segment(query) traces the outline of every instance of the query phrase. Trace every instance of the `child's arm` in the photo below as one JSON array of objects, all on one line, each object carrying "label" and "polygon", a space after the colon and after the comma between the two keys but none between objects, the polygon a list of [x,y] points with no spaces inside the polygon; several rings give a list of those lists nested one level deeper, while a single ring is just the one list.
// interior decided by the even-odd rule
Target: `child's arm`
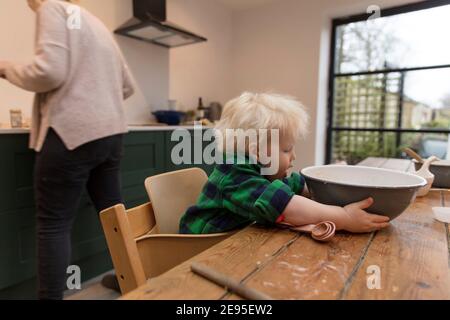
[{"label": "child's arm", "polygon": [[342,207],[321,204],[301,196],[294,196],[288,204],[283,212],[284,217],[284,221],[290,224],[300,226],[298,225],[314,224],[326,221],[331,221],[335,223],[338,230],[346,230],[352,232],[369,232],[387,227],[389,219],[388,217],[368,213],[363,210],[372,205],[374,199],[370,198],[365,200]]}]

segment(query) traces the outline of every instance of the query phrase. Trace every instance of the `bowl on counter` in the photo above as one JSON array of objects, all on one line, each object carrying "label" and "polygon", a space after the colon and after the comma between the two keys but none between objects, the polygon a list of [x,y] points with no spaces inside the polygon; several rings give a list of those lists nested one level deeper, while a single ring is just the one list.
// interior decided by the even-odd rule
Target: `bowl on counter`
[{"label": "bowl on counter", "polygon": [[[434,181],[432,186],[436,188],[450,188],[450,160],[441,160],[430,163],[429,171],[435,176]],[[415,170],[418,171],[422,167],[422,163],[418,162],[417,160],[413,159]]]},{"label": "bowl on counter", "polygon": [[368,212],[387,216],[392,220],[397,217],[415,200],[418,190],[426,185],[426,180],[416,175],[408,173],[386,169],[360,166],[329,165],[304,168],[301,172],[305,179],[312,198],[314,200],[324,204],[343,206],[372,197],[374,201],[373,205],[367,209]]},{"label": "bowl on counter", "polygon": [[162,110],[160,111],[151,112],[155,117],[159,123],[163,123],[169,125],[180,125],[180,124],[184,119],[186,115],[186,113],[178,111],[168,110]]}]

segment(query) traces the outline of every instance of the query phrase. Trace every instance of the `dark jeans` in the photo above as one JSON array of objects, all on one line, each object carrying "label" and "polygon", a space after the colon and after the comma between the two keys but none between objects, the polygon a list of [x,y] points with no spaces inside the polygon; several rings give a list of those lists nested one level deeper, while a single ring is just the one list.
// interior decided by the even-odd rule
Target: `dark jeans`
[{"label": "dark jeans", "polygon": [[35,168],[35,189],[37,216],[37,227],[39,299],[63,299],[63,293],[66,288],[67,269],[71,258],[71,230],[82,194],[86,187],[98,212],[122,202],[119,173],[121,159],[123,152],[123,135],[117,135],[94,141],[81,146],[73,151],[69,151],[54,130],[50,128],[41,152],[37,153]]}]

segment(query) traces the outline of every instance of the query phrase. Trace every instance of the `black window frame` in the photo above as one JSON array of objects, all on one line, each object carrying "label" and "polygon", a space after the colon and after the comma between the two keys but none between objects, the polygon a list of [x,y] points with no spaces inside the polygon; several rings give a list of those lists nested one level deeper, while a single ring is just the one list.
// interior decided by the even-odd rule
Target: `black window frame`
[{"label": "black window frame", "polygon": [[[400,68],[386,69],[371,71],[348,73],[336,73],[336,59],[335,55],[336,51],[336,38],[337,28],[342,25],[356,22],[367,21],[373,13],[364,13],[346,17],[336,18],[332,20],[332,26],[329,71],[327,119],[326,146],[325,163],[330,165],[332,158],[332,146],[333,132],[340,131],[351,131],[355,132],[359,131],[368,132],[392,132],[397,133],[397,138],[403,133],[427,133],[450,134],[450,130],[438,129],[413,129],[401,128],[401,123],[398,124],[397,128],[365,128],[343,127],[337,127],[333,126],[334,96],[334,92],[335,78],[342,77],[363,75],[384,74],[398,72],[403,72],[425,70],[450,68],[450,64],[426,66],[411,68]],[[399,6],[381,9],[381,17],[385,17],[433,8],[448,5],[450,5],[450,0],[427,0]],[[400,104],[400,114],[399,121],[401,121],[401,114],[403,106]]]}]

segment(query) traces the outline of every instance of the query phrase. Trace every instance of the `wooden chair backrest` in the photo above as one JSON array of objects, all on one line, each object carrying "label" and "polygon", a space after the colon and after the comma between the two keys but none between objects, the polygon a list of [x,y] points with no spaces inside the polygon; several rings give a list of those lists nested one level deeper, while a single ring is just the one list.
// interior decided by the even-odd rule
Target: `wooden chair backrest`
[{"label": "wooden chair backrest", "polygon": [[146,179],[145,184],[146,189],[152,205],[159,234],[177,234],[179,231],[179,223],[182,216],[190,206],[195,204],[208,178],[206,173],[201,168],[192,168],[181,170],[150,177]]},{"label": "wooden chair backrest", "polygon": [[105,210],[101,212],[100,217],[122,294],[128,293],[142,285],[150,278],[155,277],[198,254],[219,242],[231,236],[234,232],[216,234],[200,235],[158,234],[151,202],[141,206],[128,210],[121,204]]}]

